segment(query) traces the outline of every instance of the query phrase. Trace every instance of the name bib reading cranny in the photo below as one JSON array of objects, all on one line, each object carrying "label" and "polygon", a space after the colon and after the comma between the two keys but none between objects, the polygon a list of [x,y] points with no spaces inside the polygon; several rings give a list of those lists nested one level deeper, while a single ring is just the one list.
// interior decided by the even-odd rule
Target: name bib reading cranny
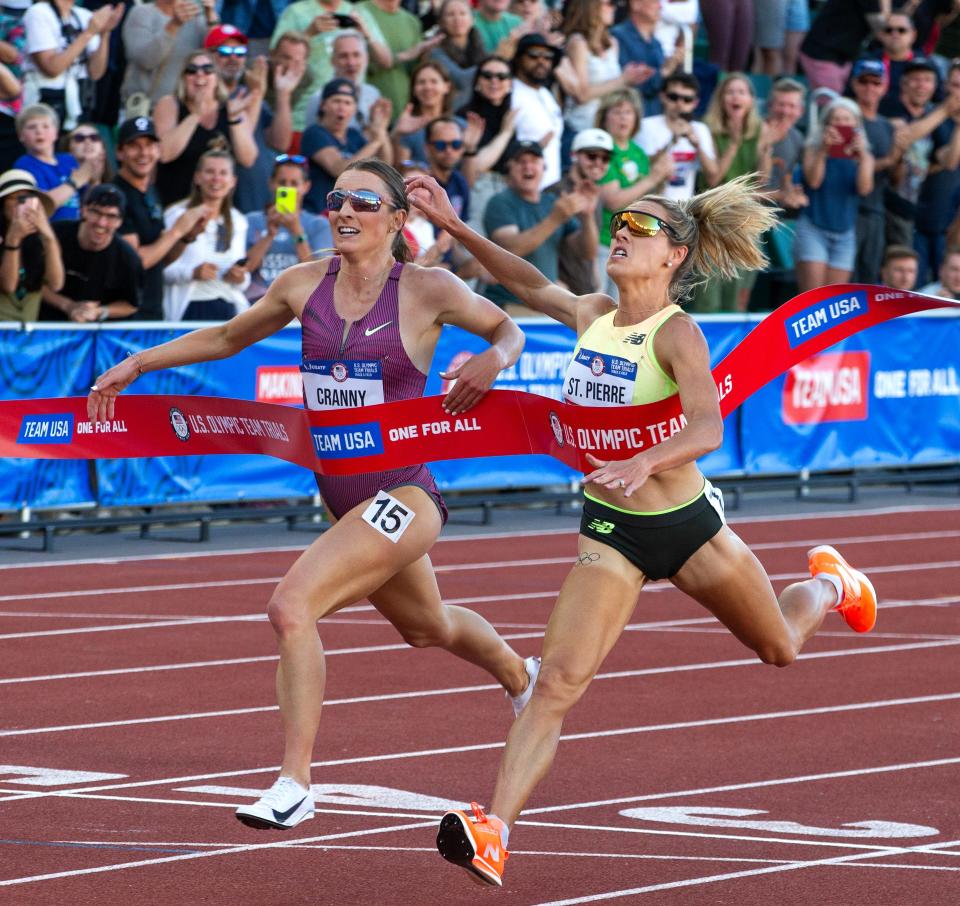
[{"label": "name bib reading cranny", "polygon": [[314,360],[305,360],[300,367],[303,383],[306,408],[314,411],[365,407],[384,403],[384,395],[381,363],[377,361],[347,360]]}]

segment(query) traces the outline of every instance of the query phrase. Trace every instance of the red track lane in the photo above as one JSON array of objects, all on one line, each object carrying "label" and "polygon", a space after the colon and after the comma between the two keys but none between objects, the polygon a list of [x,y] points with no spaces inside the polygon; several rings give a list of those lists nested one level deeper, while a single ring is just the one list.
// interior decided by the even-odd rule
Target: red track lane
[{"label": "red track lane", "polygon": [[[804,575],[805,545],[829,540],[869,572],[886,607],[874,633],[859,637],[833,616],[790,670],[765,667],[693,602],[661,583],[645,591],[628,629],[566,725],[555,768],[539,787],[515,830],[504,890],[479,889],[433,850],[435,818],[450,802],[489,797],[511,712],[488,675],[442,652],[409,650],[371,608],[349,609],[321,627],[330,672],[314,782],[325,786],[317,817],[284,835],[249,831],[232,818],[232,809],[272,782],[280,756],[279,720],[274,705],[275,644],[262,610],[275,580],[297,556],[294,550],[1,570],[0,760],[4,765],[124,775],[117,778],[61,778],[52,786],[31,785],[26,771],[0,766],[0,904],[364,904],[475,903],[478,896],[504,903],[800,904],[813,903],[906,906],[954,901],[960,880],[960,730],[960,543],[957,509],[738,523],[737,530],[756,550],[778,589]],[[539,651],[542,630],[575,548],[573,533],[444,541],[434,551],[442,594],[484,613],[524,656]]]}]

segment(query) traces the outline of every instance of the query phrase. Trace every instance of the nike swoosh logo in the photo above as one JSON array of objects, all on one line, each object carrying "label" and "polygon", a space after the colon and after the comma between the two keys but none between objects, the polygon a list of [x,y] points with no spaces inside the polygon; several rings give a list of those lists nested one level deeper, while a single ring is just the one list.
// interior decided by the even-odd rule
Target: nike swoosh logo
[{"label": "nike swoosh logo", "polygon": [[390,325],[393,321],[389,321],[376,327],[371,329],[367,328],[364,333],[367,337],[371,336],[377,332]]},{"label": "nike swoosh logo", "polygon": [[307,797],[306,796],[286,811],[281,812],[274,809],[272,810],[276,821],[281,823],[285,821],[300,807]]}]

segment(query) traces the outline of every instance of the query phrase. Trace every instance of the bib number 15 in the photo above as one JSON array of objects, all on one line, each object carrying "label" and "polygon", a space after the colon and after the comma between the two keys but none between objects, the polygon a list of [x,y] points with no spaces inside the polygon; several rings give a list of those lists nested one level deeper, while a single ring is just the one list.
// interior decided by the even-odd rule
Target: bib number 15
[{"label": "bib number 15", "polygon": [[392,542],[397,542],[415,516],[415,512],[406,505],[386,492],[380,491],[362,515],[363,520],[369,524]]}]

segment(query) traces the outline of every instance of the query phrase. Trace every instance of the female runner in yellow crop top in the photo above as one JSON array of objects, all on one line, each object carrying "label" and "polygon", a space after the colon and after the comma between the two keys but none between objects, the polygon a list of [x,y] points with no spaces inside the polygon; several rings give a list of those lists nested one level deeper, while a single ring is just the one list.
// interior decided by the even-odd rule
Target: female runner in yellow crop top
[{"label": "female runner in yellow crop top", "polygon": [[508,833],[530,793],[551,767],[566,712],[579,700],[629,620],[645,582],[665,578],[710,611],[766,664],[790,665],[830,609],[838,609],[854,630],[867,631],[875,622],[876,596],[870,581],[827,545],[811,549],[808,559],[812,578],[786,587],[778,599],[760,562],[723,520],[722,496],[705,480],[695,460],[721,445],[723,424],[706,341],[696,322],[676,304],[694,283],[765,266],[759,238],[775,221],[775,213],[749,176],[682,202],[648,195],[614,217],[607,271],[620,291],[619,308],[603,293],[577,297],[546,279],[536,268],[470,230],[457,218],[439,185],[427,176],[408,180],[409,201],[469,250],[490,273],[529,306],[575,329],[579,340],[565,378],[564,399],[580,405],[631,405],[679,394],[687,424],[669,438],[622,461],[591,460],[596,469],[583,478],[586,492],[578,555],[564,583],[546,629],[540,673],[532,697],[508,735],[488,816],[476,805],[473,818],[456,810],[443,816],[436,844],[443,856],[489,884],[501,885]]}]

